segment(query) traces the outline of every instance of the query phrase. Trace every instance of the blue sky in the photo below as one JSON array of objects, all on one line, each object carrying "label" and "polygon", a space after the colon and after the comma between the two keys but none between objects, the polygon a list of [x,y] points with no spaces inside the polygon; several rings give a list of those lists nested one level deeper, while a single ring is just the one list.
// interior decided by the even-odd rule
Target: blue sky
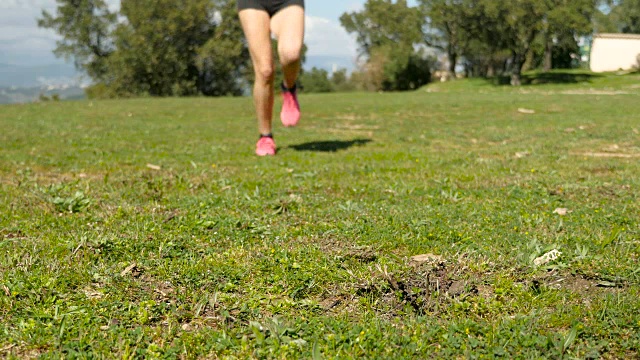
[{"label": "blue sky", "polygon": [[[52,32],[37,28],[36,19],[44,8],[50,11],[55,9],[55,0],[0,0],[0,63],[4,63],[28,65],[39,65],[64,62],[60,59],[56,59],[51,52],[55,45],[56,35]],[[361,9],[366,0],[307,0],[307,42],[310,56],[328,56],[351,57],[356,54],[356,47],[352,36],[347,35],[340,25],[338,19],[343,12]],[[118,5],[120,0],[106,0],[114,6]],[[409,2],[415,5],[415,0]]]},{"label": "blue sky", "polygon": [[[337,20],[344,12],[356,10],[361,8],[365,2],[364,0],[306,0],[307,13],[312,16],[316,16],[331,19]],[[409,5],[416,5],[416,0],[409,0]]]}]

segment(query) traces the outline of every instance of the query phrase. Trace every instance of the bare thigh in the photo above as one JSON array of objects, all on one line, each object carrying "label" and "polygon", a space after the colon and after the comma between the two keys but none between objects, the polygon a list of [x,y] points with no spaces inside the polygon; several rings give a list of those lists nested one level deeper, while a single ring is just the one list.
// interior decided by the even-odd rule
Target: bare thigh
[{"label": "bare thigh", "polygon": [[304,39],[304,10],[301,6],[293,5],[284,8],[274,15],[271,19],[271,30],[278,40],[278,51],[281,62],[285,64],[299,59]]},{"label": "bare thigh", "polygon": [[256,75],[268,78],[273,77],[273,58],[271,41],[270,22],[271,21],[267,12],[262,10],[252,9],[244,9],[239,12],[240,21],[247,39],[250,53]]}]

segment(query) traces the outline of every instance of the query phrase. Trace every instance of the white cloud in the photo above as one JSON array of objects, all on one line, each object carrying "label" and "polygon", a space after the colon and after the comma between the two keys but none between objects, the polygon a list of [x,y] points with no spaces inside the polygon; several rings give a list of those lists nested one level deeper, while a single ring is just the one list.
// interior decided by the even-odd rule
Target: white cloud
[{"label": "white cloud", "polygon": [[305,42],[308,48],[308,55],[315,56],[338,56],[355,58],[357,54],[357,47],[355,39],[347,33],[341,25],[334,21],[325,18],[310,16],[306,16],[306,27]]},{"label": "white cloud", "polygon": [[364,8],[364,3],[360,1],[352,1],[348,4],[346,12],[358,12],[363,10]]},{"label": "white cloud", "polygon": [[56,60],[52,52],[55,47],[55,42],[58,38],[54,31],[38,28],[36,19],[41,16],[42,10],[54,11],[56,4],[55,0],[0,0],[0,61],[28,65],[49,63]]}]

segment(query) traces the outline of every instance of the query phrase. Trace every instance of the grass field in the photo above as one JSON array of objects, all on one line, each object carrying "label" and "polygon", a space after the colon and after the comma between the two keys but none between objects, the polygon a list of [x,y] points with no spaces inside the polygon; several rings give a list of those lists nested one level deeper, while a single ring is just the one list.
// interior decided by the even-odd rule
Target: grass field
[{"label": "grass field", "polygon": [[[280,152],[273,159],[253,156],[256,134],[251,99],[148,99],[43,103],[0,107],[0,358],[350,358],[638,358],[640,350],[640,75],[581,76],[574,73],[556,78],[563,83],[508,87],[477,80],[430,85],[413,93],[302,95],[304,119],[297,129],[274,128]],[[546,75],[530,75],[529,83],[547,83]]]}]

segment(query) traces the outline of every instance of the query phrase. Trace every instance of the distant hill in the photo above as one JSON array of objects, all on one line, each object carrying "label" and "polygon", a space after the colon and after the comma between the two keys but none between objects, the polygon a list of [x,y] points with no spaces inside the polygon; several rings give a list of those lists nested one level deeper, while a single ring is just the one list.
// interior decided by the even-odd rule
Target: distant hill
[{"label": "distant hill", "polygon": [[[84,98],[84,93],[80,85],[80,77],[78,72],[72,64],[51,64],[32,66],[0,63],[0,104],[32,102],[37,100],[41,94],[48,96],[58,94],[62,100]],[[355,60],[347,57],[325,56],[308,56],[304,65],[306,70],[315,67],[330,71],[344,68],[351,72],[355,67]]]},{"label": "distant hill", "polygon": [[59,87],[51,86],[45,87],[0,87],[0,104],[25,103],[36,101],[43,95],[50,98],[56,94],[60,100],[69,100],[85,98],[84,90],[78,86],[61,86]]},{"label": "distant hill", "polygon": [[304,65],[304,69],[310,69],[314,67],[327,70],[328,72],[332,72],[334,69],[338,70],[342,68],[347,69],[349,73],[355,69],[355,59],[347,57],[325,56],[308,56]]},{"label": "distant hill", "polygon": [[56,86],[77,84],[79,81],[79,74],[73,65],[69,64],[52,64],[33,66],[27,66],[11,64],[0,64],[0,87],[34,87],[52,85]]}]

